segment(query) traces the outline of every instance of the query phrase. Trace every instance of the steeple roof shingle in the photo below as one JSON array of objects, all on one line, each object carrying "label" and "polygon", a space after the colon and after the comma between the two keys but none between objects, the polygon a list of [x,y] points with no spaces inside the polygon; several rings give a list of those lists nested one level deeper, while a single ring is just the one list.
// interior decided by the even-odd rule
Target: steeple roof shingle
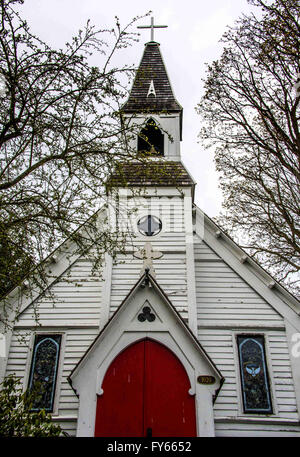
[{"label": "steeple roof shingle", "polygon": [[[128,113],[137,112],[157,112],[168,111],[175,112],[173,111],[181,112],[182,108],[175,98],[171,86],[162,57],[159,47],[159,43],[152,41],[145,44],[145,48],[143,56],[135,77],[135,79],[127,102],[123,105],[123,111]],[[155,94],[149,94],[149,90],[152,80],[155,91]]]}]

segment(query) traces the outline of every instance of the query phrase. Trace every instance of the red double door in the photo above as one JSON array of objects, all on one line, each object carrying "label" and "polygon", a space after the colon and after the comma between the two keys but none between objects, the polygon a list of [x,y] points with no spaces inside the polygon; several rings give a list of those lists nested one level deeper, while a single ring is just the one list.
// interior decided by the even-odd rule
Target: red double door
[{"label": "red double door", "polygon": [[117,356],[108,369],[102,384],[103,394],[97,398],[95,437],[139,437],[143,436],[166,437],[176,437],[196,436],[195,398],[189,394],[190,383],[184,367],[175,355],[164,346],[151,340],[146,339],[132,345]]}]

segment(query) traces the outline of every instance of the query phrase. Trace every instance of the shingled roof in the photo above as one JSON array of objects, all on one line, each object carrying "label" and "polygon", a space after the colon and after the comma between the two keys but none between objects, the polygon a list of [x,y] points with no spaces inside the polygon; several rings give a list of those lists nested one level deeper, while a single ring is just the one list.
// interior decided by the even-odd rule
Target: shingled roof
[{"label": "shingled roof", "polygon": [[181,162],[175,161],[150,161],[146,163],[139,163],[135,162],[129,163],[120,162],[116,170],[110,177],[107,183],[108,187],[127,186],[176,186],[180,187],[189,186],[194,186],[195,184],[193,180]]},{"label": "shingled roof", "polygon": [[[159,43],[151,41],[145,44],[145,50],[140,64],[127,102],[123,105],[123,112],[127,113],[146,112],[175,112],[173,111],[181,112],[182,108],[174,97],[170,82],[166,70],[159,48]],[[148,95],[150,85],[153,80],[155,95],[152,94]]]}]

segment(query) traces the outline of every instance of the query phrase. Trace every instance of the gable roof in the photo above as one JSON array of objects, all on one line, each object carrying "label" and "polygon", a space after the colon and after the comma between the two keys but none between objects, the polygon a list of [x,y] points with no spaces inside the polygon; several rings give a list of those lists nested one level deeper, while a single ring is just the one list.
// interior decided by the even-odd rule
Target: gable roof
[{"label": "gable roof", "polygon": [[[145,44],[145,49],[128,99],[121,110],[126,113],[151,112],[163,112],[161,111],[181,112],[182,108],[175,98],[171,86],[159,47],[159,43],[151,41]],[[152,82],[155,91],[155,95],[152,94],[148,95],[149,89]]]},{"label": "gable roof", "polygon": [[195,186],[195,183],[182,163],[178,161],[167,161],[159,160],[157,161],[150,161],[146,163],[134,162],[120,162],[115,170],[110,177],[107,184],[110,186],[160,186]]},{"label": "gable roof", "polygon": [[222,374],[191,330],[182,318],[163,290],[147,270],[140,278],[133,287],[120,305],[102,329],[98,335],[82,357],[78,362],[69,375],[68,379],[73,389],[72,380],[73,375],[78,371],[95,347],[100,339],[112,324],[117,320],[123,309],[130,300],[131,298],[140,287],[151,286],[161,297],[175,317],[177,322],[188,336],[191,341],[198,349],[220,381],[220,387],[216,390],[214,400],[214,402],[225,380]]}]

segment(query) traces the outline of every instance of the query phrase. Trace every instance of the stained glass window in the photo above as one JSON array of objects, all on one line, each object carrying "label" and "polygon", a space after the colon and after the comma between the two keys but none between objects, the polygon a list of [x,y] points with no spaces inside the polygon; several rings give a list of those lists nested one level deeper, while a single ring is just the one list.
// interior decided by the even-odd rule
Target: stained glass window
[{"label": "stained glass window", "polygon": [[36,389],[39,393],[33,405],[33,410],[44,409],[49,412],[53,411],[54,396],[57,374],[58,363],[61,339],[61,335],[36,335],[34,345],[33,356],[29,381],[29,390]]},{"label": "stained glass window", "polygon": [[257,413],[268,414],[272,413],[272,408],[269,383],[265,356],[264,341],[264,336],[249,336],[241,335],[237,337],[237,341],[239,353],[239,357],[241,377],[241,382],[244,410],[245,413]]}]

